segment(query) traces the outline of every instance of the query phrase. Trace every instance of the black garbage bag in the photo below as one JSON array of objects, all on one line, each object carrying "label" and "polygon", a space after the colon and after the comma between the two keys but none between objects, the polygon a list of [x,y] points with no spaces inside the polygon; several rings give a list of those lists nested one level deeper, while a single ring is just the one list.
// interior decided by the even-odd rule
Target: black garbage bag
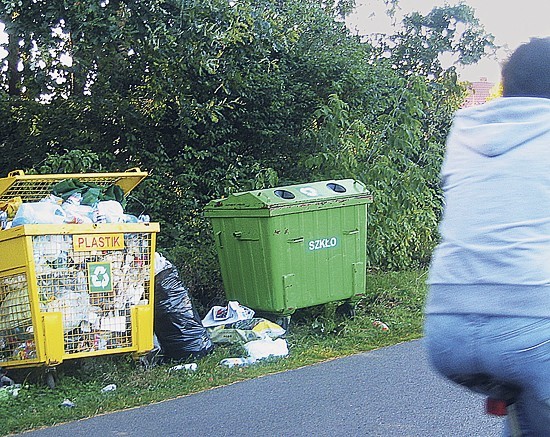
[{"label": "black garbage bag", "polygon": [[176,267],[165,261],[164,269],[155,275],[155,298],[154,331],[162,350],[162,354],[168,359],[177,360],[182,360],[190,357],[199,358],[211,352],[214,347],[206,330],[202,325],[201,320],[193,305],[187,289],[180,279]]}]

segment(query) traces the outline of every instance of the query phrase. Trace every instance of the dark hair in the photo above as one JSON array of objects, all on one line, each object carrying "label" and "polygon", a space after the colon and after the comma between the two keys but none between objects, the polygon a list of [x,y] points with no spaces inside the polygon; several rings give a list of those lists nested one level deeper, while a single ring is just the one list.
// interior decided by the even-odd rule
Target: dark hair
[{"label": "dark hair", "polygon": [[518,47],[505,64],[502,69],[503,97],[531,97],[550,98],[550,37],[544,38],[533,38],[528,42]]}]

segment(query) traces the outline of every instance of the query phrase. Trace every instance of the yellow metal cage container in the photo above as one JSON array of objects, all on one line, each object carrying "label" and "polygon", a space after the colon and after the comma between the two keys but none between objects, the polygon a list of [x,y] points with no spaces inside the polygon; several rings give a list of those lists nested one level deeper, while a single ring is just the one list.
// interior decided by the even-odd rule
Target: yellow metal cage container
[{"label": "yellow metal cage container", "polygon": [[[154,253],[159,223],[96,223],[92,224],[35,224],[23,225],[0,231],[0,366],[8,368],[44,366],[48,371],[67,359],[122,353],[144,354],[153,348]],[[49,195],[53,186],[62,180],[73,179],[103,187],[118,185],[126,195],[148,175],[137,168],[119,173],[27,175],[20,171],[11,172],[6,178],[0,179],[0,203],[20,196],[22,202],[35,202]]]}]

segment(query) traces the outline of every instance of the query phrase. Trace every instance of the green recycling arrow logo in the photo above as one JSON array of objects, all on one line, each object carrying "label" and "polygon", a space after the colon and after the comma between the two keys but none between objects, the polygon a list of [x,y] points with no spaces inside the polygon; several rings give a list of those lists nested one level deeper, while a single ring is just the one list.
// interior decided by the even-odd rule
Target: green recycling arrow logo
[{"label": "green recycling arrow logo", "polygon": [[90,292],[111,292],[113,288],[112,286],[111,263],[107,262],[93,262],[87,264],[88,270],[88,280],[89,284]]}]

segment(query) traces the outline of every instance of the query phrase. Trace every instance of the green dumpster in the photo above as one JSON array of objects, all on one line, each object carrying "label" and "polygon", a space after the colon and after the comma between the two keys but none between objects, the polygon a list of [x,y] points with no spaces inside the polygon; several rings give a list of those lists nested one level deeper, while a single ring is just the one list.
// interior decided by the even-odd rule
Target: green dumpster
[{"label": "green dumpster", "polygon": [[205,208],[205,216],[211,220],[227,300],[234,300],[257,311],[285,316],[290,315],[297,309],[335,301],[348,300],[365,292],[366,282],[366,248],[367,206],[373,199],[363,183],[350,179],[318,182],[231,194],[228,198],[212,200]]}]

